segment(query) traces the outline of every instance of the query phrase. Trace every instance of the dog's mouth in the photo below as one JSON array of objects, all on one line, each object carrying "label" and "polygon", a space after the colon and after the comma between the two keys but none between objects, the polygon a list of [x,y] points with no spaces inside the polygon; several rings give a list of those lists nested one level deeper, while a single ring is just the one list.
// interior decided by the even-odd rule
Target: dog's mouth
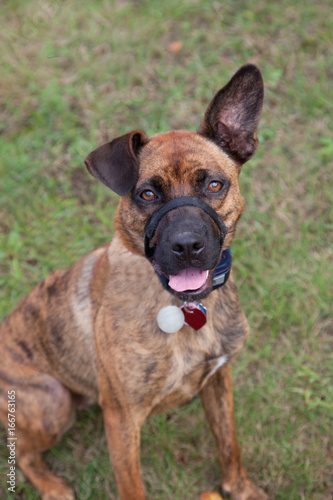
[{"label": "dog's mouth", "polygon": [[202,270],[191,267],[181,270],[177,275],[168,275],[164,273],[156,260],[153,260],[153,266],[158,275],[164,277],[166,281],[165,285],[168,290],[182,300],[198,299],[202,299],[208,295],[212,290],[212,281],[214,270]]},{"label": "dog's mouth", "polygon": [[195,291],[199,290],[205,285],[209,275],[209,271],[204,271],[194,268],[188,268],[181,271],[176,275],[169,275],[169,287],[176,291],[176,292]]}]

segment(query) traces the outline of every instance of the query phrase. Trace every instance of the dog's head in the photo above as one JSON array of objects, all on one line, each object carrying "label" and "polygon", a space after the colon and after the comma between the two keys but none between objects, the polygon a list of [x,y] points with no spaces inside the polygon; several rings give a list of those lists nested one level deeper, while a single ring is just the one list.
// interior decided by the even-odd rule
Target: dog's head
[{"label": "dog's head", "polygon": [[[145,251],[158,273],[166,277],[168,290],[184,300],[202,299],[211,292],[213,272],[220,260],[222,250],[230,246],[237,222],[244,208],[244,200],[239,191],[238,176],[242,166],[255,152],[258,146],[257,131],[263,100],[263,83],[260,71],[254,66],[249,64],[240,68],[227,85],[217,93],[208,107],[197,133],[181,130],[157,134],[149,138],[143,131],[135,131],[101,146],[89,154],[85,162],[90,173],[121,196],[115,223],[119,234],[127,248],[136,253],[144,255]],[[187,199],[195,202],[186,204]]]}]

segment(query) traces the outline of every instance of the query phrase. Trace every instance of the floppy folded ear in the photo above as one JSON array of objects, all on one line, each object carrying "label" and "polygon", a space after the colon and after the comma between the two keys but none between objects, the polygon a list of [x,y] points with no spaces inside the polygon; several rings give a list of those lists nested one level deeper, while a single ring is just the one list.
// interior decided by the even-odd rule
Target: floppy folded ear
[{"label": "floppy folded ear", "polygon": [[205,115],[199,128],[198,133],[212,140],[237,162],[241,165],[247,161],[255,152],[258,145],[258,141],[256,132],[260,117],[262,108],[264,92],[262,76],[258,68],[250,63],[241,67],[227,84],[215,96],[207,109]]},{"label": "floppy folded ear", "polygon": [[122,196],[127,194],[134,186],[137,180],[138,172],[138,156],[141,149],[148,141],[148,136],[139,129],[116,139],[99,147],[90,153],[85,160],[86,167],[91,175],[95,177],[115,192]]}]

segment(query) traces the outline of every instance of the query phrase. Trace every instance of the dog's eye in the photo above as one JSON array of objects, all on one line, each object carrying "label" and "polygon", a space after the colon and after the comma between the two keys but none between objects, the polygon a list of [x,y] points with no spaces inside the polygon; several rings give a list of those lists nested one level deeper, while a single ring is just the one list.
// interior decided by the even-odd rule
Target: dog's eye
[{"label": "dog's eye", "polygon": [[156,195],[150,190],[144,190],[140,195],[140,197],[146,201],[151,201],[156,198]]},{"label": "dog's eye", "polygon": [[212,192],[217,192],[221,190],[223,186],[223,184],[221,182],[217,181],[213,181],[209,183],[208,189]]}]

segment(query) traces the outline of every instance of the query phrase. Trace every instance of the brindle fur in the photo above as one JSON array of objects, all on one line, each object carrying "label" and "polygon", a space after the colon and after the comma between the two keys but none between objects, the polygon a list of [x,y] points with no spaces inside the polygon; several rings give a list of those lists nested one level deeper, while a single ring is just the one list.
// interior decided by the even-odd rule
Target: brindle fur
[{"label": "brindle fur", "polygon": [[[7,390],[15,389],[17,403],[16,414],[18,463],[45,500],[68,500],[74,498],[73,492],[47,468],[40,454],[56,443],[74,420],[75,412],[85,402],[96,401],[102,406],[110,456],[121,500],[145,500],[140,468],[140,428],[149,414],[167,410],[186,402],[199,393],[217,442],[222,473],[222,489],[235,500],[262,500],[268,497],[248,479],[242,465],[235,432],[230,365],[224,362],[235,357],[245,342],[249,331],[247,321],[241,309],[233,273],[225,286],[211,293],[203,301],[208,311],[208,322],[199,332],[186,327],[173,334],[167,334],[160,330],[156,321],[157,312],[166,305],[181,305],[181,300],[164,289],[151,264],[145,257],[143,242],[145,223],[163,203],[180,196],[200,196],[219,213],[228,231],[222,248],[230,247],[236,225],[245,205],[238,186],[238,177],[242,164],[255,152],[257,145],[256,131],[262,106],[263,88],[260,73],[254,66],[248,65],[241,68],[228,85],[217,94],[208,109],[198,132],[174,131],[158,134],[149,138],[142,131],[135,131],[95,150],[86,158],[89,171],[121,196],[115,220],[116,233],[113,241],[83,257],[67,271],[55,271],[33,289],[1,326],[1,420],[7,424]],[[227,188],[216,196],[208,196],[200,179],[207,172],[212,180],[216,176],[225,180]],[[160,194],[159,203],[145,204],[137,195],[152,185]],[[197,207],[184,207],[184,215],[206,218]],[[172,227],[174,216],[171,211],[162,224]],[[160,224],[155,237],[157,245],[163,228]]]}]

